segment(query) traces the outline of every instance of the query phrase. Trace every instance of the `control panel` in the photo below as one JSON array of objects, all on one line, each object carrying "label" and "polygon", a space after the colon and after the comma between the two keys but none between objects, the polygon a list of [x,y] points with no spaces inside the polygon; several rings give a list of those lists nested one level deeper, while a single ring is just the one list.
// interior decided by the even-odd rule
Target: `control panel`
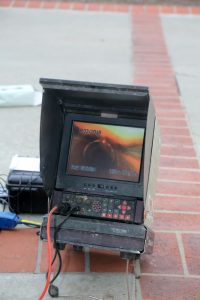
[{"label": "control panel", "polygon": [[81,216],[85,216],[89,217],[109,219],[128,222],[134,222],[135,206],[136,201],[134,199],[132,200],[119,199],[104,197],[76,194],[71,194],[67,193],[63,195],[63,203],[69,203],[72,207],[77,206],[81,207],[79,211],[74,214]]}]

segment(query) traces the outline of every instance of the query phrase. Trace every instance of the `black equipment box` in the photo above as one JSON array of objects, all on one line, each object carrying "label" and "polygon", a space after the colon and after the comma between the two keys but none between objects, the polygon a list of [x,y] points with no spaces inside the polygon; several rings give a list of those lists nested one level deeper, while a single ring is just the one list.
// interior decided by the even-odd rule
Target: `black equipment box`
[{"label": "black equipment box", "polygon": [[[132,224],[115,223],[111,221],[106,222],[96,219],[79,218],[75,217],[70,217],[67,222],[64,223],[57,235],[57,241],[60,245],[69,243],[67,244],[77,245],[85,247],[92,247],[101,248],[124,252],[139,254],[144,251],[144,243],[145,239],[149,239],[153,237],[153,233],[149,231],[142,225],[137,225],[133,226]],[[51,231],[52,240],[53,238],[54,232],[56,225],[63,221],[67,217],[63,216],[54,215],[52,220]],[[47,216],[44,216],[44,218],[41,230],[41,235],[42,239],[47,239],[46,231],[47,223]]]},{"label": "black equipment box", "polygon": [[[63,218],[62,214],[54,216],[51,225],[51,238],[53,239],[56,228],[61,227],[57,233],[56,242],[62,245],[69,244],[80,246],[97,247],[117,250],[123,252],[140,254],[148,251],[149,245],[152,252],[153,234],[149,228],[148,219],[151,215],[151,211],[155,181],[154,163],[155,159],[152,155],[154,146],[155,118],[155,111],[147,87],[72,81],[49,79],[42,78],[40,82],[43,88],[43,94],[40,130],[40,170],[45,190],[50,198],[50,208],[66,206],[80,208],[62,225]],[[46,239],[46,232],[47,216],[45,216],[43,222],[40,235],[42,239]]]},{"label": "black equipment box", "polygon": [[10,210],[12,210],[16,213],[27,213],[42,214],[47,213],[48,209],[48,198],[44,189],[42,179],[40,176],[40,172],[32,171],[11,170],[9,174],[7,180],[8,198]]}]

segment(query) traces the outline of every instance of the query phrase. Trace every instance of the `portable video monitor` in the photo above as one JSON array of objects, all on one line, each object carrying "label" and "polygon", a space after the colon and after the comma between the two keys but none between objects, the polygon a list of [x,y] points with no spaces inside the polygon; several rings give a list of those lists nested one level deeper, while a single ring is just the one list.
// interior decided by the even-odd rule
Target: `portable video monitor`
[{"label": "portable video monitor", "polygon": [[[57,232],[57,237],[56,241],[63,250],[65,244],[85,247],[93,247],[116,250],[122,253],[139,254],[145,251],[152,252],[153,234],[149,227],[148,215],[151,210],[151,206],[156,178],[156,166],[155,147],[157,148],[155,122],[155,115],[152,103],[150,100],[148,88],[126,85],[98,83],[45,79],[40,79],[43,89],[43,95],[41,115],[40,140],[40,169],[44,187],[50,199],[50,207],[79,208],[70,215],[60,210],[53,216],[51,224],[51,237],[55,239],[55,232]],[[47,215],[43,220],[41,231],[41,239],[47,239]],[[57,229],[58,224],[62,224],[58,233]]]},{"label": "portable video monitor", "polygon": [[[147,119],[149,98],[147,89],[136,87],[94,84],[59,81],[42,82],[45,89],[42,107],[40,144],[41,162],[41,171],[44,183],[52,198],[53,203],[57,204],[63,201],[68,202],[71,206],[78,205],[81,210],[75,214],[79,217],[109,220],[120,222],[143,223],[145,188],[147,184],[150,161],[150,157],[145,161],[145,152],[147,129]],[[153,121],[150,132],[151,136],[153,132]],[[147,145],[151,148],[152,138]],[[146,166],[146,172],[143,171]]]},{"label": "portable video monitor", "polygon": [[71,114],[65,116],[64,127],[62,138],[61,149],[58,168],[58,173],[56,187],[67,191],[95,193],[100,194],[107,195],[111,194],[134,197],[142,197],[138,187],[143,183],[143,176],[141,170],[143,166],[143,150],[145,134],[145,122],[140,120],[136,121],[119,119],[109,119],[91,116],[83,116]]}]

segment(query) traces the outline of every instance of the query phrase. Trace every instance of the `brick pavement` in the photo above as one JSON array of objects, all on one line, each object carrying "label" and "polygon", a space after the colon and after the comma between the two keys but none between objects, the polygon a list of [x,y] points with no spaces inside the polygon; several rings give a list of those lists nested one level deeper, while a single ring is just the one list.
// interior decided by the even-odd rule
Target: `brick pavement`
[{"label": "brick pavement", "polygon": [[[36,8],[52,8],[99,11],[128,12],[133,14],[133,44],[135,73],[134,78],[134,84],[149,85],[155,104],[157,116],[161,130],[161,157],[157,182],[157,191],[154,203],[155,209],[154,229],[156,233],[154,255],[143,255],[141,262],[142,271],[141,284],[142,295],[144,300],[156,299],[160,300],[171,299],[175,300],[188,299],[196,299],[200,292],[200,258],[198,254],[200,250],[200,172],[199,165],[188,126],[186,113],[181,101],[175,78],[174,72],[169,58],[159,17],[159,13],[200,14],[200,7],[151,6],[147,7],[143,6],[71,3],[36,1],[15,1],[0,0],[0,6],[6,6]],[[37,264],[41,262],[40,272],[45,272],[45,245],[39,258],[37,255],[38,239],[32,230],[27,229],[11,233],[0,233],[0,252],[2,260],[0,267],[0,272],[36,272]],[[90,270],[94,272],[122,272],[126,269],[124,263],[115,253],[92,250],[90,254]],[[70,246],[64,253],[64,271],[71,272],[83,272],[85,268],[85,258],[83,253],[75,253]],[[25,250],[31,251],[31,257],[24,254]],[[13,252],[9,250],[14,243]]]}]

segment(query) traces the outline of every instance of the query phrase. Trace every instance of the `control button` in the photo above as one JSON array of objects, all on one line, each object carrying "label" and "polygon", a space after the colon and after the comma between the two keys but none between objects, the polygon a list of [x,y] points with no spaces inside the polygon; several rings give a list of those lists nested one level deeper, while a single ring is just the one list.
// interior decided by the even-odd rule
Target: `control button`
[{"label": "control button", "polygon": [[92,204],[92,210],[95,212],[100,212],[102,208],[101,203],[100,201],[94,201]]},{"label": "control button", "polygon": [[82,199],[78,197],[76,201],[78,204],[82,203]]},{"label": "control button", "polygon": [[126,211],[127,207],[126,205],[122,205],[121,208],[121,209]]},{"label": "control button", "polygon": [[101,216],[102,217],[106,217],[106,213],[102,213]]},{"label": "control button", "polygon": [[80,213],[82,214],[86,213],[85,212],[84,208],[81,208]]},{"label": "control button", "polygon": [[130,215],[126,215],[125,218],[125,220],[130,220],[131,218],[131,216]]},{"label": "control button", "polygon": [[119,217],[120,220],[124,220],[125,216],[122,214],[120,214]]},{"label": "control button", "polygon": [[123,205],[127,205],[127,201],[123,201],[122,203]]},{"label": "control button", "polygon": [[119,205],[120,204],[120,200],[115,200],[115,205]]},{"label": "control button", "polygon": [[91,202],[91,201],[88,197],[85,201],[86,204],[90,204]]},{"label": "control button", "polygon": [[112,218],[113,214],[112,216],[112,213],[107,213],[107,218]]},{"label": "control button", "polygon": [[122,207],[122,205],[118,205],[118,208],[121,209]]},{"label": "control button", "polygon": [[103,190],[104,186],[103,184],[102,184],[98,184],[98,188],[102,188]]},{"label": "control button", "polygon": [[114,219],[118,219],[118,214],[116,213],[114,213],[113,216]]}]

